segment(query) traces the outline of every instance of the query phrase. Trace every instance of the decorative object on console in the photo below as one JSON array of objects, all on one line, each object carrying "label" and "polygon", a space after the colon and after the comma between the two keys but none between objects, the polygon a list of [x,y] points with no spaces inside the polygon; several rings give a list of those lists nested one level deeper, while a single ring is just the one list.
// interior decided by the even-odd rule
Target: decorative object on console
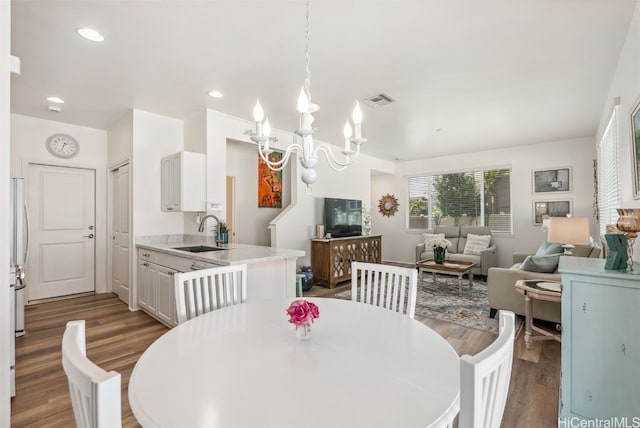
[{"label": "decorative object on console", "polygon": [[533,170],[532,173],[533,193],[562,192],[570,192],[571,188],[570,184],[571,176],[571,167],[563,167],[563,168],[540,170]]},{"label": "decorative object on console", "polygon": [[287,309],[287,313],[289,316],[289,322],[296,326],[296,337],[300,340],[309,340],[311,336],[311,332],[310,327],[314,320],[315,319],[319,318],[319,309],[317,305],[309,301],[301,299],[298,299],[293,301]]},{"label": "decorative object on console", "polygon": [[633,161],[632,163],[633,169],[632,175],[633,179],[634,199],[640,199],[640,97],[636,102],[636,103],[631,113],[631,120],[632,142],[631,141]]},{"label": "decorative object on console", "polygon": [[627,267],[627,242],[624,234],[618,233],[613,234],[605,234],[605,239],[608,249],[609,249],[605,265],[605,269],[610,270],[625,270]]},{"label": "decorative object on console", "polygon": [[371,212],[363,203],[362,206],[362,235],[366,236],[371,234],[371,222],[372,218],[371,216]]},{"label": "decorative object on console", "polygon": [[394,215],[398,210],[399,205],[398,200],[395,195],[387,194],[382,196],[378,204],[379,211],[385,216],[390,217]]},{"label": "decorative object on console", "polygon": [[572,255],[572,250],[575,245],[589,245],[591,242],[588,218],[560,217],[552,217],[549,221],[548,241],[554,243],[563,244],[564,252],[565,255]]},{"label": "decorative object on console", "polygon": [[71,158],[77,155],[79,151],[79,144],[75,138],[67,134],[62,134],[54,134],[48,137],[46,141],[46,147],[49,153],[57,157],[66,159]]},{"label": "decorative object on console", "polygon": [[618,215],[619,215],[616,227],[625,234],[627,241],[627,272],[634,274],[640,274],[640,270],[633,268],[634,261],[633,260],[633,247],[637,234],[640,230],[640,209],[617,209]]},{"label": "decorative object on console", "polygon": [[[341,152],[344,156],[344,160],[338,160],[329,145],[323,143],[315,146],[312,135],[314,131],[312,127],[314,119],[312,115],[320,109],[318,105],[311,102],[310,83],[310,28],[309,24],[310,10],[310,0],[306,0],[306,44],[305,49],[306,61],[304,85],[301,89],[297,107],[300,114],[300,121],[299,128],[295,130],[295,134],[302,138],[302,144],[295,143],[288,146],[282,159],[275,161],[267,158],[272,151],[269,147],[271,127],[262,107],[258,99],[254,109],[254,118],[256,125],[256,132],[251,134],[251,139],[257,143],[259,155],[269,168],[275,171],[281,171],[286,165],[293,151],[301,153],[300,162],[303,168],[301,179],[307,186],[307,192],[311,191],[310,185],[314,183],[317,178],[317,173],[315,169],[319,152],[323,152],[331,168],[337,171],[342,171],[356,160],[360,152],[360,145],[366,141],[361,132],[362,112],[357,100],[352,116],[355,131],[355,135],[352,139],[352,128],[348,118],[343,129],[344,141],[344,148]],[[355,146],[355,151],[351,149],[352,142]]]},{"label": "decorative object on console", "polygon": [[[282,193],[283,187],[282,174],[281,170],[273,171],[263,160],[260,155],[258,158],[258,207],[273,208],[282,208]],[[282,152],[273,151],[267,155],[272,160],[276,162],[282,158]]]}]

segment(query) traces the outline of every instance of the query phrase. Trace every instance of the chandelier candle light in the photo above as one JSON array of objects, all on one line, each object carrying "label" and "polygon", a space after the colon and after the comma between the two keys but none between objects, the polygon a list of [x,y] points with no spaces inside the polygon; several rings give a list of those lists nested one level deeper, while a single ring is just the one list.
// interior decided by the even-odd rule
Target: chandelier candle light
[{"label": "chandelier candle light", "polygon": [[[282,158],[277,161],[271,160],[268,155],[272,152],[269,139],[271,131],[271,127],[258,98],[253,113],[253,117],[256,124],[256,130],[251,136],[251,140],[257,143],[259,155],[269,168],[277,172],[284,168],[293,152],[301,153],[300,163],[304,169],[301,174],[301,179],[307,186],[307,192],[311,191],[310,185],[314,183],[317,178],[316,166],[319,152],[323,152],[331,168],[337,171],[342,171],[356,160],[360,152],[360,145],[367,141],[362,135],[361,125],[363,118],[362,111],[357,101],[352,114],[353,130],[348,118],[343,128],[344,148],[341,152],[344,156],[344,160],[338,160],[329,145],[323,143],[315,146],[312,135],[314,131],[312,125],[314,121],[313,114],[320,109],[319,105],[311,103],[310,82],[310,28],[309,24],[310,10],[310,0],[306,0],[306,77],[298,99],[297,109],[300,114],[299,125],[295,132],[302,140],[301,144],[295,143],[288,146]],[[356,147],[353,151],[351,143]],[[354,137],[352,134],[355,129]]]}]

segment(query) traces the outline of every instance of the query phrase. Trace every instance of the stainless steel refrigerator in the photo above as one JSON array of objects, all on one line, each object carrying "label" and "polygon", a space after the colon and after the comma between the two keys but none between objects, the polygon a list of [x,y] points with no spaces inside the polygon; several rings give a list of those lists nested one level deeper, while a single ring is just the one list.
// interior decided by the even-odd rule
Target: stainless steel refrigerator
[{"label": "stainless steel refrigerator", "polygon": [[26,271],[28,262],[29,244],[29,220],[25,195],[25,183],[23,178],[11,178],[10,188],[11,192],[10,217],[10,286],[12,290],[11,297],[11,319],[10,326],[12,333],[11,349],[10,354],[11,374],[11,396],[15,396],[15,336],[25,335],[24,318],[25,292],[26,282]]}]

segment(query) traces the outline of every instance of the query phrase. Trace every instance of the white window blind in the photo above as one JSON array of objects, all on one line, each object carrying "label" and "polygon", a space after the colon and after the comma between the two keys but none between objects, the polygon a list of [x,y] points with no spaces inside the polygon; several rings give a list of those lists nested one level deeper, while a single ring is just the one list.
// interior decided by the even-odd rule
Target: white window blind
[{"label": "white window blind", "polygon": [[618,148],[618,111],[619,107],[615,105],[612,115],[599,143],[598,148],[598,210],[600,234],[606,234],[606,224],[616,224],[618,216],[616,209],[620,207],[619,171]]},{"label": "white window blind", "polygon": [[409,229],[432,229],[436,226],[489,226],[493,232],[512,232],[512,222],[510,200],[510,169],[500,169],[498,170],[477,170],[446,174],[409,177],[408,182],[409,189],[408,220]]}]

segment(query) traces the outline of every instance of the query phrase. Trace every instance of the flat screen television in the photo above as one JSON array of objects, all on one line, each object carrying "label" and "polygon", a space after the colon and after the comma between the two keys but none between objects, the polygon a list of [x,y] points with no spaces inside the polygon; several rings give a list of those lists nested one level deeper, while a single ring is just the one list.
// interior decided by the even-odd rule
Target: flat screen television
[{"label": "flat screen television", "polygon": [[324,216],[325,232],[330,233],[332,237],[339,237],[360,236],[362,233],[362,200],[330,198],[324,198]]}]

